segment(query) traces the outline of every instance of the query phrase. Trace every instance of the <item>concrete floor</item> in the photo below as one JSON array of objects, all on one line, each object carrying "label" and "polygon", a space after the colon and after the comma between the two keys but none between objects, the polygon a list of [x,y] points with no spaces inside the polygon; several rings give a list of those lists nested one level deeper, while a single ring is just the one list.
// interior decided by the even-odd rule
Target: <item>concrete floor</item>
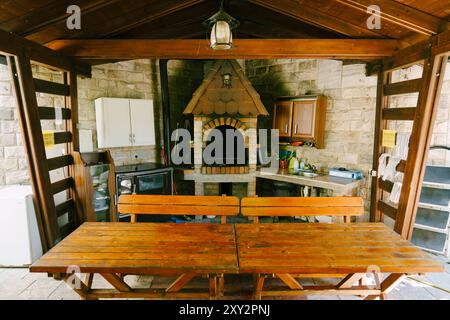
[{"label": "concrete floor", "polygon": [[[33,299],[56,300],[79,300],[79,296],[62,281],[57,281],[43,273],[30,273],[27,268],[0,268],[0,300],[9,299]],[[411,279],[407,279],[388,295],[388,299],[397,300],[434,300],[441,299],[450,300],[450,262],[442,257],[436,256],[436,258],[442,261],[445,265],[446,272],[440,273],[428,274],[424,276],[414,276],[414,278],[428,282],[448,290],[448,292],[417,282]],[[125,280],[129,285],[137,287],[150,287],[154,288],[165,287],[172,279],[148,276],[126,276]],[[250,291],[252,287],[252,282],[250,277],[240,276],[235,276],[226,278],[226,285],[242,288],[245,290]],[[315,299],[337,299],[335,300],[361,299],[357,297],[317,296],[300,296],[292,298],[297,299],[317,300]],[[339,280],[333,279],[302,279],[300,282],[306,285],[311,284],[334,284]],[[95,276],[93,288],[110,288],[110,286],[101,276]],[[193,280],[190,284],[191,287],[207,286],[205,279]],[[242,298],[246,298],[243,294]]]}]

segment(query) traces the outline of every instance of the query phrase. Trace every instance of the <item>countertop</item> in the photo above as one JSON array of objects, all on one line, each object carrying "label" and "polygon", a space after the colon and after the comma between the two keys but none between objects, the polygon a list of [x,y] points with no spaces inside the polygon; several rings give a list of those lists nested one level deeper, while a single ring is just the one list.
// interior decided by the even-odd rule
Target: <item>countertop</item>
[{"label": "countertop", "polygon": [[355,180],[347,178],[336,177],[328,175],[319,175],[316,177],[307,177],[295,174],[286,170],[281,170],[276,173],[271,173],[266,171],[256,170],[256,177],[259,178],[274,180],[279,181],[308,186],[333,190],[337,194],[350,195],[354,190],[360,186],[362,180]]}]

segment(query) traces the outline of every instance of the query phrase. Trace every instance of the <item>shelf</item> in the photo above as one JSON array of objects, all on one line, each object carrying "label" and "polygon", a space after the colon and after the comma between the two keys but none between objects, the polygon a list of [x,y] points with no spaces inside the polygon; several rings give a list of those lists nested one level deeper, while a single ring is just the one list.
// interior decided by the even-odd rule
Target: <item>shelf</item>
[{"label": "shelf", "polygon": [[443,233],[430,231],[431,230],[425,230],[414,227],[411,242],[415,245],[426,250],[442,254],[446,252],[447,247],[448,235]]},{"label": "shelf", "polygon": [[432,166],[427,166],[426,169],[424,178],[423,183],[423,187],[450,190],[450,167]]},{"label": "shelf", "polygon": [[433,231],[442,230],[441,232],[447,233],[450,221],[450,212],[420,207],[419,206],[416,216],[415,222],[415,226],[417,227],[421,226],[422,229],[426,228]]},{"label": "shelf", "polygon": [[428,205],[437,206],[443,208],[447,208],[447,210],[450,210],[449,203],[450,205],[450,190],[423,187],[421,191],[420,199],[419,202],[424,205]]}]

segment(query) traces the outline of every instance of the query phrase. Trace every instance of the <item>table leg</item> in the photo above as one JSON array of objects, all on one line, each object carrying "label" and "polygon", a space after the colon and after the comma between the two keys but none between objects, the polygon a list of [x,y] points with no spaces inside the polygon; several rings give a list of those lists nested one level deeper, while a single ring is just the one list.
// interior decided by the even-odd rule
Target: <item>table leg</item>
[{"label": "table leg", "polygon": [[217,298],[218,294],[218,282],[217,277],[215,274],[211,274],[210,276],[209,274],[209,280],[210,298],[211,300],[215,300]]},{"label": "table leg", "polygon": [[301,285],[292,275],[286,273],[284,274],[276,274],[276,276],[284,282],[290,289],[295,290],[302,290],[303,288]]},{"label": "table leg", "polygon": [[254,299],[257,300],[261,300],[261,295],[263,288],[264,285],[265,275],[257,274],[255,278],[255,288]]},{"label": "table leg", "polygon": [[82,280],[78,278],[75,274],[67,274],[64,276],[64,280],[67,284],[70,287],[79,295],[82,300],[85,300],[87,296],[90,289],[84,284]]},{"label": "table leg", "polygon": [[218,292],[219,296],[224,296],[224,274],[220,274],[218,280]]},{"label": "table leg", "polygon": [[388,276],[381,284],[381,291],[380,295],[373,295],[367,296],[365,300],[372,300],[379,299],[383,300],[387,299],[387,294],[393,290],[397,285],[403,281],[406,276],[405,274],[401,274],[393,273]]},{"label": "table leg", "polygon": [[185,273],[178,277],[166,290],[166,292],[177,292],[181,290],[189,281],[193,279],[196,275],[195,273]]}]

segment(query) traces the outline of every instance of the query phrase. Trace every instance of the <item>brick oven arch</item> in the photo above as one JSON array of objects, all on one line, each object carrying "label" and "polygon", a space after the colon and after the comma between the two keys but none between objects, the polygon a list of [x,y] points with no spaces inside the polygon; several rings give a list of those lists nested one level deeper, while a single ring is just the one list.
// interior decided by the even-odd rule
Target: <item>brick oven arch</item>
[{"label": "brick oven arch", "polygon": [[210,133],[212,129],[213,129],[220,126],[226,125],[232,127],[236,129],[240,132],[244,139],[244,143],[246,143],[248,139],[247,134],[247,130],[248,130],[247,126],[243,124],[240,120],[230,117],[220,117],[213,119],[206,123],[203,127],[203,141],[207,141],[206,140]]}]

